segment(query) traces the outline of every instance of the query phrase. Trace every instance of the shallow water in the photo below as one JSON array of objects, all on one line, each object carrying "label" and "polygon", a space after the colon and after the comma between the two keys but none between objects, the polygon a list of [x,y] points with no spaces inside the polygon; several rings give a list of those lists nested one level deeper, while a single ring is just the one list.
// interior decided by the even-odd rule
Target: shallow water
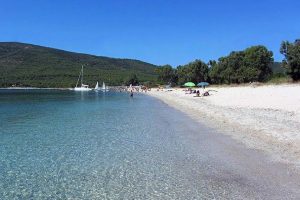
[{"label": "shallow water", "polygon": [[[289,198],[297,197],[295,193],[284,188],[277,184],[264,186],[273,181],[272,174],[267,176],[270,180],[255,178],[255,172],[251,171],[244,176],[245,168],[237,163],[237,167],[232,167],[232,163],[236,162],[235,158],[224,159],[228,152],[236,149],[223,149],[222,144],[226,148],[233,146],[231,140],[217,134],[213,131],[196,123],[181,113],[152,98],[145,95],[136,95],[131,99],[127,93],[100,93],[90,92],[84,93],[68,91],[38,90],[0,90],[0,199],[177,199],[259,199],[279,197],[281,193]],[[244,150],[237,144],[235,148]],[[263,162],[262,167],[269,164]]]}]

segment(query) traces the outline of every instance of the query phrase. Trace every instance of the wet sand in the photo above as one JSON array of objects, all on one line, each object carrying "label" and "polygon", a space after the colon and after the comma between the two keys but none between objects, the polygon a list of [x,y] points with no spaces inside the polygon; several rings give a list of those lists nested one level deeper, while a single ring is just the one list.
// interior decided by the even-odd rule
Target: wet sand
[{"label": "wet sand", "polygon": [[[214,129],[207,127],[207,125],[193,119],[188,115],[176,110],[168,109],[162,110],[163,115],[168,117],[169,123],[177,124],[173,127],[170,125],[171,131],[180,136],[181,142],[188,146],[193,153],[184,157],[181,161],[177,163],[179,171],[191,170],[191,177],[186,177],[193,181],[197,180],[196,183],[200,193],[203,194],[202,199],[300,199],[300,175],[298,170],[289,165],[272,160],[265,152],[248,148],[242,143]],[[191,161],[196,163],[197,167],[193,169],[185,168]],[[164,107],[169,107],[166,103]]]}]

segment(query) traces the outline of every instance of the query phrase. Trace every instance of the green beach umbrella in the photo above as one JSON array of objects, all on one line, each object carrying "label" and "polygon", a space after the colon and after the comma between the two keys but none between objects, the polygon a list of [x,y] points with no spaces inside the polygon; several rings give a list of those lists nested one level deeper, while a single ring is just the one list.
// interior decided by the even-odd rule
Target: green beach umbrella
[{"label": "green beach umbrella", "polygon": [[188,82],[183,85],[186,87],[195,87],[196,85],[192,82]]}]

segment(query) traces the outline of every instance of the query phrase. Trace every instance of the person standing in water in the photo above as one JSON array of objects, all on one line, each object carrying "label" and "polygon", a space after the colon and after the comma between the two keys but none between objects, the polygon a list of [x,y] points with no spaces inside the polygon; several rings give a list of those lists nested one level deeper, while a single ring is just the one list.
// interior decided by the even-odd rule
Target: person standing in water
[{"label": "person standing in water", "polygon": [[133,97],[133,90],[131,90],[130,97]]}]

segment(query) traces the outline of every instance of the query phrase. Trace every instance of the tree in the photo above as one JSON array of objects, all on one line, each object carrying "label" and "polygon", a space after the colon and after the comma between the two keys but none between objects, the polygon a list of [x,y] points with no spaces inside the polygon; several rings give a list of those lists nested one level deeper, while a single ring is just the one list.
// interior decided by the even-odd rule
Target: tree
[{"label": "tree", "polygon": [[270,66],[273,62],[274,61],[273,57],[273,53],[263,46],[255,46],[248,48],[244,51],[245,53],[245,57],[244,59],[245,65],[248,69],[245,71],[245,75],[252,80],[259,81],[261,82],[267,80],[267,79],[272,73]]},{"label": "tree", "polygon": [[179,66],[177,67],[178,81],[180,84],[184,84],[186,82],[191,81],[196,83],[209,80],[208,79],[208,70],[209,72],[208,66],[207,64],[200,60],[195,60],[195,61],[183,66]]},{"label": "tree", "polygon": [[210,68],[209,75],[212,82],[217,84],[224,83],[228,84],[235,83],[245,83],[251,81],[265,81],[272,73],[270,66],[273,61],[273,53],[263,46],[255,46],[248,48],[243,51],[235,51],[231,52],[228,56],[219,58],[218,62],[212,61],[209,63],[211,67]]},{"label": "tree", "polygon": [[242,72],[244,71],[240,70],[244,67],[244,61],[245,53],[242,51],[233,51],[235,52],[231,52],[229,56],[224,58],[224,59],[219,60],[221,61],[221,68],[225,69],[221,72],[221,76],[222,74],[224,78],[226,83],[241,83],[244,78],[244,74]]},{"label": "tree", "polygon": [[129,85],[127,86],[132,85],[134,86],[139,84],[139,82],[138,78],[136,74],[132,74],[132,76],[131,74],[125,82],[125,85]]},{"label": "tree", "polygon": [[291,43],[287,41],[282,42],[280,50],[280,53],[284,55],[285,59],[283,61],[283,65],[287,70],[287,74],[295,81],[300,80],[300,40],[297,40],[293,43]]},{"label": "tree", "polygon": [[208,76],[209,76],[211,82],[215,84],[222,84],[224,81],[223,77],[221,76],[221,72],[222,70],[220,65],[214,60],[213,61],[209,61],[209,72]]},{"label": "tree", "polygon": [[191,74],[190,75],[189,70],[187,66],[184,66],[180,65],[177,67],[178,83],[179,85],[183,85],[186,82],[191,81],[191,76],[190,78]]},{"label": "tree", "polygon": [[189,68],[191,69],[192,75],[191,77],[193,82],[197,83],[207,81],[208,77],[208,73],[209,69],[208,70],[208,65],[200,60],[197,60],[189,64]]},{"label": "tree", "polygon": [[157,67],[155,71],[157,72],[159,76],[158,75],[158,80],[160,83],[167,84],[177,84],[177,73],[176,69],[172,68],[172,66],[168,65],[164,65],[164,66]]}]

